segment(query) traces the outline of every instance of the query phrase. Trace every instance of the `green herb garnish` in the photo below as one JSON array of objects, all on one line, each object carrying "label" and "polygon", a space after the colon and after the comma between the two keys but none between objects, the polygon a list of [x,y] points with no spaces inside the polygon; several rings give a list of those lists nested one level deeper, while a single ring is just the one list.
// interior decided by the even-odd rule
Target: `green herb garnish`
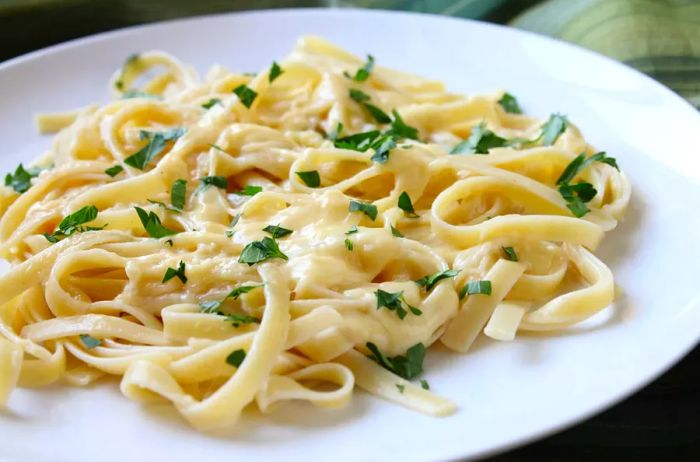
[{"label": "green herb garnish", "polygon": [[102,344],[102,341],[89,335],[85,334],[80,334],[79,337],[80,340],[84,345],[87,349],[93,349]]},{"label": "green herb garnish", "polygon": [[178,210],[182,210],[184,208],[186,196],[186,180],[182,179],[178,179],[173,182],[171,189],[171,203],[174,208]]},{"label": "green herb garnish", "polygon": [[201,105],[202,108],[207,109],[207,110],[212,108],[213,106],[218,104],[222,104],[222,103],[221,99],[217,98],[211,98],[206,102]]},{"label": "green herb garnish", "polygon": [[257,92],[256,92],[244,84],[241,84],[232,91],[238,96],[241,103],[248,108],[250,108],[257,96]]},{"label": "green herb garnish", "polygon": [[392,225],[390,225],[392,235],[395,237],[401,238],[405,237],[399,230]]},{"label": "green herb garnish", "polygon": [[140,139],[149,141],[146,146],[130,156],[124,159],[124,163],[140,170],[144,170],[150,161],[152,160],[164,150],[167,142],[175,140],[185,133],[185,128],[176,128],[163,132],[156,132],[140,131]]},{"label": "green herb garnish", "polygon": [[513,247],[508,246],[510,247],[502,247],[502,249],[505,255],[507,260],[513,261],[515,262],[519,261],[518,255],[517,254]]},{"label": "green herb garnish", "polygon": [[378,212],[377,208],[375,205],[363,202],[351,200],[349,204],[349,212],[354,212],[358,211],[363,213],[367,216],[373,221],[376,219]]},{"label": "green herb garnish", "polygon": [[459,298],[462,299],[467,295],[481,294],[486,295],[491,295],[492,289],[491,281],[485,280],[470,280],[461,290],[459,294]]},{"label": "green herb garnish", "polygon": [[164,283],[175,277],[177,277],[184,285],[187,281],[187,278],[185,274],[185,265],[184,261],[180,261],[177,269],[168,267],[161,282]]},{"label": "green herb garnish", "polygon": [[107,168],[104,172],[111,177],[114,177],[120,173],[124,170],[122,166],[120,165],[114,165],[114,166]]},{"label": "green herb garnish", "polygon": [[75,233],[89,231],[95,231],[104,228],[88,227],[82,226],[96,219],[99,210],[93,205],[83,207],[77,211],[65,217],[59,224],[57,230],[50,235],[45,233],[43,235],[49,242],[54,243]]},{"label": "green herb garnish", "polygon": [[522,114],[522,109],[521,109],[517,100],[514,96],[507,92],[506,91],[498,102],[501,107],[507,112],[509,113]]},{"label": "green herb garnish", "polygon": [[310,171],[300,171],[295,173],[308,187],[315,188],[320,186],[320,176],[317,170]]},{"label": "green herb garnish", "polygon": [[421,379],[420,382],[421,387],[426,390],[429,390],[430,388],[429,384],[426,379]]},{"label": "green herb garnish", "polygon": [[366,346],[371,353],[370,358],[389,371],[405,379],[409,380],[424,372],[422,367],[426,352],[426,348],[422,343],[418,343],[408,349],[405,356],[400,355],[393,357],[387,357],[381,353],[375,344],[367,341]]},{"label": "green herb garnish", "polygon": [[284,237],[288,235],[292,234],[292,230],[282,227],[278,225],[268,225],[262,230],[272,235],[272,237],[276,239]]},{"label": "green herb garnish", "polygon": [[222,176],[207,176],[199,179],[199,186],[196,192],[199,192],[204,190],[210,186],[214,186],[220,189],[226,190],[228,186],[228,182],[226,177]]},{"label": "green herb garnish", "polygon": [[[407,303],[403,295],[403,291],[393,293],[384,291],[379,288],[375,293],[377,300],[377,310],[383,307],[391,311],[394,311],[400,319],[404,319],[408,311],[412,313],[417,316],[421,315],[422,311],[415,307]],[[403,307],[404,303],[408,309],[408,310]]]},{"label": "green herb garnish", "polygon": [[159,216],[153,212],[147,212],[143,209],[139,207],[134,207],[145,230],[149,236],[156,238],[160,238],[176,234],[178,232],[162,226]]},{"label": "green herb garnish", "polygon": [[418,285],[425,287],[428,292],[432,290],[435,285],[439,282],[444,279],[455,277],[461,270],[448,269],[435,273],[431,275],[427,275],[422,278],[415,281]]},{"label": "green herb garnish", "polygon": [[398,199],[398,206],[404,213],[407,217],[412,218],[418,218],[420,215],[416,214],[410,197],[407,192],[403,191],[400,195]]},{"label": "green herb garnish", "polygon": [[352,251],[354,249],[354,245],[352,241],[348,238],[345,238],[344,243],[345,246],[348,251]]},{"label": "green herb garnish", "polygon": [[361,68],[357,70],[354,76],[350,76],[350,74],[346,73],[344,74],[349,78],[355,81],[360,82],[367,80],[373,68],[374,64],[374,57],[371,55],[367,55],[367,60]]},{"label": "green herb garnish", "polygon": [[268,77],[269,83],[271,83],[279,77],[284,71],[274,60],[273,62],[270,69]]},{"label": "green herb garnish", "polygon": [[259,284],[257,285],[247,285],[240,286],[234,289],[228,294],[226,298],[231,298],[235,300],[239,298],[242,294],[246,294],[253,290],[257,288],[263,287],[263,284]]},{"label": "green herb garnish", "polygon": [[550,115],[549,119],[542,125],[542,132],[540,136],[542,139],[544,146],[548,146],[553,145],[561,134],[566,130],[568,123],[566,116],[556,113]]},{"label": "green herb garnish", "polygon": [[240,367],[246,356],[246,352],[242,349],[237,349],[228,355],[226,359],[226,363],[237,368]]},{"label": "green herb garnish", "polygon": [[394,118],[391,122],[391,129],[387,133],[396,139],[400,139],[405,138],[417,140],[419,134],[417,129],[406,124],[405,123],[397,111],[393,109],[392,113]]},{"label": "green herb garnish", "polygon": [[473,128],[469,138],[455,145],[449,153],[454,154],[472,153],[475,154],[488,154],[489,150],[493,148],[506,146],[507,140],[497,135],[486,127],[485,121],[484,123],[483,121]]},{"label": "green herb garnish", "polygon": [[20,163],[13,174],[9,173],[5,176],[5,186],[9,186],[17,192],[21,194],[27,191],[31,186],[31,179],[37,177],[44,168],[38,167],[34,167],[25,169],[21,163]]},{"label": "green herb garnish", "polygon": [[280,250],[275,238],[265,237],[260,241],[253,241],[245,246],[237,262],[248,264],[250,266],[263,261],[274,258],[279,258],[284,260],[288,260],[288,257]]}]

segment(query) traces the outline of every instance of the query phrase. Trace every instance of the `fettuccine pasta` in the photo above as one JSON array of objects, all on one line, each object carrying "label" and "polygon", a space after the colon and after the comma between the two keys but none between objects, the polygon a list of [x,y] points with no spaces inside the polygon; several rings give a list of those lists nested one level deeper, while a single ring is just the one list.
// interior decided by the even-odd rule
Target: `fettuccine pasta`
[{"label": "fettuccine pasta", "polygon": [[121,393],[137,402],[168,401],[196,428],[206,430],[235,424],[247,406],[268,412],[281,402],[299,399],[327,409],[347,406],[356,387],[421,412],[441,417],[456,410],[453,402],[430,391],[422,365],[429,346],[438,341],[455,352],[466,352],[481,334],[506,342],[520,332],[562,329],[591,317],[614,301],[612,271],[593,254],[606,232],[614,230],[630,199],[630,184],[613,158],[592,149],[566,117],[557,113],[542,121],[523,115],[515,97],[506,93],[468,97],[447,92],[442,83],[380,67],[371,56],[362,60],[316,37],[302,38],[288,58],[256,74],[234,73],[215,65],[203,79],[166,52],[150,51],[130,56],[112,78],[113,102],[65,113],[39,115],[36,121],[41,132],[57,132],[52,149],[29,166],[8,174],[0,198],[0,252],[13,268],[0,278],[0,405],[7,405],[13,387],[40,387],[59,381],[82,387],[108,374],[121,377]]}]

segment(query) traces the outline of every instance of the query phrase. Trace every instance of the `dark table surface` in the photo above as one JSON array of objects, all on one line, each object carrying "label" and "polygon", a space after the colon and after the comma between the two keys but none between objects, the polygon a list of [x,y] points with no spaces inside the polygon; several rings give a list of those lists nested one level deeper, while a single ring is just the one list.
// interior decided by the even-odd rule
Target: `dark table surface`
[{"label": "dark table surface", "polygon": [[[696,349],[661,377],[634,395],[610,409],[560,433],[507,453],[488,459],[495,462],[549,461],[657,461],[669,458],[674,461],[700,461],[700,387],[695,383],[700,377],[700,347]],[[16,1],[0,0],[0,61],[29,51],[73,38],[133,24],[211,12],[244,9],[250,2],[235,0],[210,0],[206,2],[184,2],[180,0],[159,3],[161,8],[140,8],[139,2],[74,0],[44,0]],[[274,6],[317,6],[325,2],[291,0],[274,2]],[[486,19],[502,22],[514,13],[511,9],[505,15],[502,10],[496,9]],[[516,0],[516,7],[524,9],[534,4],[537,0]]]}]

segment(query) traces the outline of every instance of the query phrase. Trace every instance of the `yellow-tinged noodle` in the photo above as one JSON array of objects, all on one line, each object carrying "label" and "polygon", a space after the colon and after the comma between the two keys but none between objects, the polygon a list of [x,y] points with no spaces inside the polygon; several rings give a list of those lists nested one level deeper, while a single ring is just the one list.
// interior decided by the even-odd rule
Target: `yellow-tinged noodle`
[{"label": "yellow-tinged noodle", "polygon": [[[590,211],[578,219],[556,184],[566,167],[581,153],[595,153],[570,121],[551,146],[542,146],[542,121],[506,111],[499,103],[502,94],[468,97],[447,92],[441,83],[374,65],[367,79],[353,77],[364,61],[316,37],[302,37],[274,80],[268,68],[255,75],[233,73],[217,65],[203,79],[167,53],[152,51],[131,56],[111,80],[114,102],[36,117],[40,132],[58,131],[51,151],[38,158],[29,189],[0,187],[0,251],[13,268],[0,278],[0,405],[5,406],[14,386],[38,387],[61,380],[80,387],[107,375],[121,376],[121,393],[138,402],[169,400],[194,427],[205,430],[234,424],[249,404],[269,413],[276,403],[297,399],[333,409],[349,404],[354,387],[436,417],[454,412],[456,405],[394,372],[413,378],[422,365],[411,363],[408,372],[396,365],[438,340],[455,351],[467,351],[481,332],[497,340],[512,340],[519,330],[559,330],[594,315],[614,300],[612,271],[591,253],[624,214],[630,195],[629,180],[612,165],[591,161],[569,181],[590,183],[597,193],[586,203]],[[490,149],[487,154],[449,154],[456,145],[484,128],[514,143]],[[330,138],[342,126],[339,136],[392,128],[383,160],[376,145],[359,150]],[[247,245],[271,239],[269,225],[292,231],[275,239],[281,255],[251,264],[238,261]],[[62,219],[95,207],[97,217],[70,230]],[[377,122],[375,110],[349,93],[361,89],[373,106],[390,115],[396,126]],[[468,294],[468,285],[490,282],[489,290]],[[415,281],[454,269],[435,284]],[[142,208],[152,228],[145,227],[134,207]],[[418,134],[402,133],[398,117]],[[399,204],[407,194],[416,213]],[[397,298],[382,307],[382,292]],[[167,232],[152,237],[156,222]],[[318,185],[303,174],[317,172]]]}]

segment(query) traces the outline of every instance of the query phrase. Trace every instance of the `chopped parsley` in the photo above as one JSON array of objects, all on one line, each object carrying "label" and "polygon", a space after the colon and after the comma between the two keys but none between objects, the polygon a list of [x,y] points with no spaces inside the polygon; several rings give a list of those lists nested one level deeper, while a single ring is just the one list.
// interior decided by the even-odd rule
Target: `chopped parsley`
[{"label": "chopped parsley", "polygon": [[354,225],[350,227],[349,230],[344,233],[345,235],[349,235],[354,234],[359,232],[358,226]]},{"label": "chopped parsley", "polygon": [[541,136],[542,140],[544,146],[548,146],[553,145],[561,134],[566,130],[568,123],[566,116],[556,113],[550,115],[549,119],[543,124]]},{"label": "chopped parsley", "polygon": [[352,88],[350,89],[349,90],[349,97],[355,101],[359,103],[363,103],[370,100],[370,96],[368,95],[364,92],[358,89]]},{"label": "chopped parsley", "polygon": [[248,196],[254,196],[257,194],[262,192],[263,190],[262,186],[254,185],[246,185],[243,189],[235,192],[235,194],[239,195]]},{"label": "chopped parsley", "polygon": [[391,136],[387,135],[383,135],[375,140],[370,147],[375,150],[375,153],[372,155],[371,160],[378,163],[382,164],[387,162],[389,158],[390,150],[396,148],[396,142]]},{"label": "chopped parsley", "polygon": [[367,54],[367,60],[363,66],[356,71],[354,76],[352,76],[346,72],[345,76],[355,81],[360,82],[364,82],[369,76],[373,68],[374,64],[374,56]]},{"label": "chopped parsley", "polygon": [[405,237],[399,230],[392,225],[390,225],[392,235],[395,237],[401,238]]},{"label": "chopped parsley", "polygon": [[278,225],[269,225],[262,229],[263,231],[268,233],[272,235],[272,237],[276,239],[284,237],[290,235],[293,231],[289,229],[282,227]]},{"label": "chopped parsley", "polygon": [[275,258],[279,258],[284,260],[288,260],[288,257],[280,250],[275,238],[265,237],[260,241],[253,241],[245,246],[237,262],[248,264],[250,266],[260,262]]},{"label": "chopped parsley", "polygon": [[473,128],[469,138],[459,143],[453,147],[449,153],[452,154],[462,154],[466,153],[481,154],[488,154],[489,150],[493,148],[506,146],[507,140],[497,135],[486,127],[486,125],[483,121]]},{"label": "chopped parsley", "polygon": [[[377,301],[377,309],[384,308],[395,312],[400,319],[404,319],[408,312],[409,311],[419,317],[422,313],[421,310],[407,303],[403,295],[403,291],[392,293],[378,289],[375,293]],[[408,309],[408,311],[403,307],[404,303]]]},{"label": "chopped parsley", "polygon": [[315,188],[320,186],[320,176],[317,170],[313,170],[311,171],[299,171],[294,173],[309,187]]},{"label": "chopped parsley", "polygon": [[260,322],[260,319],[251,316],[240,314],[225,314],[225,321],[232,323],[233,327],[237,328],[242,324],[247,324],[256,323]]},{"label": "chopped parsley", "polygon": [[344,244],[346,248],[348,251],[352,251],[354,249],[354,245],[353,243],[349,238],[345,238],[344,240]]},{"label": "chopped parsley", "polygon": [[391,123],[392,121],[390,117],[380,108],[370,103],[369,104],[370,96],[358,89],[352,88],[349,91],[349,95],[351,99],[363,106],[378,123]]},{"label": "chopped parsley", "polygon": [[436,284],[442,280],[445,279],[457,276],[460,270],[448,269],[435,273],[431,275],[427,275],[422,278],[415,281],[419,286],[423,286],[427,291],[431,291]]},{"label": "chopped parsley", "polygon": [[171,189],[171,201],[172,207],[178,210],[182,210],[184,208],[186,196],[186,180],[182,179],[178,179],[173,182]]},{"label": "chopped parsley", "polygon": [[335,142],[338,138],[342,132],[344,127],[342,123],[338,122],[336,126],[331,132],[327,134],[327,139],[328,139]]},{"label": "chopped parsley", "polygon": [[147,145],[135,153],[124,159],[124,162],[132,167],[144,170],[151,160],[152,160],[164,150],[167,142],[175,140],[182,136],[185,132],[185,129],[180,127],[162,132],[158,132],[140,131],[140,139],[148,141]]},{"label": "chopped parsley", "polygon": [[44,168],[36,167],[25,169],[21,163],[20,163],[13,174],[9,173],[5,176],[5,185],[10,187],[20,194],[26,192],[31,186],[31,179],[37,177]]},{"label": "chopped parsley", "polygon": [[404,356],[400,355],[392,357],[388,357],[381,353],[376,345],[367,341],[366,346],[371,353],[370,358],[389,371],[405,379],[409,380],[421,374],[424,371],[422,367],[426,352],[426,348],[422,343],[418,343],[409,348]]},{"label": "chopped parsley", "polygon": [[147,199],[149,203],[151,203],[163,207],[164,209],[173,213],[179,213],[182,211],[171,206],[164,203],[164,202],[151,199]]},{"label": "chopped parsley", "polygon": [[421,379],[420,382],[421,388],[425,389],[426,390],[430,390],[430,388],[429,384],[426,379]]},{"label": "chopped parsley", "polygon": [[111,177],[114,177],[120,173],[124,170],[122,166],[120,165],[115,165],[113,166],[108,168],[103,172],[105,173]]},{"label": "chopped parsley", "polygon": [[505,92],[501,98],[498,103],[505,111],[509,113],[522,114],[522,110],[516,98],[512,94]]},{"label": "chopped parsley", "polygon": [[363,202],[351,200],[349,204],[349,209],[348,207],[349,212],[356,212],[358,211],[363,213],[367,216],[373,221],[376,219],[378,212],[377,208],[375,205]]},{"label": "chopped parsley", "polygon": [[341,149],[348,149],[363,152],[368,150],[372,144],[381,134],[379,130],[371,130],[373,131],[363,132],[339,138],[334,141],[334,146]]},{"label": "chopped parsley", "polygon": [[139,207],[134,207],[145,230],[149,236],[156,238],[160,238],[176,234],[178,232],[162,226],[159,216],[153,212],[147,212],[143,209]]},{"label": "chopped parsley", "polygon": [[461,290],[459,294],[459,298],[462,299],[467,295],[483,294],[484,295],[491,295],[492,289],[491,281],[485,280],[470,280]]},{"label": "chopped parsley", "polygon": [[273,62],[270,69],[268,77],[269,83],[271,83],[275,80],[282,74],[284,73],[284,71],[274,60]]},{"label": "chopped parsley", "polygon": [[508,247],[503,246],[502,249],[505,255],[507,260],[513,261],[515,262],[519,261],[518,255],[517,254],[513,247],[508,246]]},{"label": "chopped parsley", "polygon": [[401,384],[396,384],[396,386],[399,391],[399,392],[403,394],[405,389],[405,385]]},{"label": "chopped parsley", "polygon": [[122,99],[144,98],[151,99],[161,99],[161,97],[157,95],[150,93],[142,91],[136,90],[127,90],[121,94]]},{"label": "chopped parsley", "polygon": [[175,277],[177,277],[184,285],[187,281],[187,278],[185,274],[185,263],[181,260],[177,269],[168,267],[161,282],[164,283]]},{"label": "chopped parsley", "polygon": [[202,191],[206,189],[210,186],[214,186],[218,188],[226,190],[228,186],[228,182],[226,177],[222,176],[206,176],[199,179],[200,183],[197,192]]},{"label": "chopped parsley", "polygon": [[226,359],[226,363],[237,368],[240,367],[246,356],[246,352],[242,349],[237,349],[228,355]]},{"label": "chopped parsley", "polygon": [[606,152],[598,152],[587,158],[585,152],[583,152],[576,157],[572,162],[568,164],[556,182],[556,185],[570,183],[578,173],[579,173],[592,163],[596,161],[607,164],[619,170],[619,167],[615,159],[611,157],[607,157]]},{"label": "chopped parsley", "polygon": [[102,341],[89,335],[85,334],[80,334],[79,337],[80,340],[87,349],[93,349],[102,344]]},{"label": "chopped parsley", "polygon": [[407,138],[409,139],[418,140],[418,136],[419,134],[417,129],[406,124],[405,123],[397,111],[393,109],[392,113],[394,118],[391,122],[391,129],[386,133],[397,139]]},{"label": "chopped parsley", "polygon": [[104,228],[88,227],[84,227],[83,225],[96,219],[99,210],[93,205],[85,206],[72,214],[67,215],[58,225],[58,229],[51,234],[44,233],[43,235],[49,242],[54,243],[75,233],[89,231],[95,231]]},{"label": "chopped parsley", "polygon": [[235,300],[239,298],[242,294],[246,294],[257,288],[263,287],[263,284],[258,284],[256,285],[245,285],[235,288],[228,294],[226,298],[231,298]]},{"label": "chopped parsley", "polygon": [[398,207],[402,210],[407,217],[412,218],[418,218],[419,216],[415,212],[412,202],[408,193],[404,191],[400,195],[398,199]]},{"label": "chopped parsley", "polygon": [[115,87],[119,90],[123,90],[124,84],[123,79],[128,67],[138,62],[140,57],[140,53],[133,53],[127,57],[122,66],[121,73],[119,77],[115,82]]},{"label": "chopped parsley", "polygon": [[558,189],[561,195],[566,202],[567,207],[575,216],[580,218],[587,214],[590,210],[585,204],[593,199],[597,193],[597,191],[591,183],[581,182],[573,185],[567,183],[561,184]]},{"label": "chopped parsley", "polygon": [[241,84],[232,91],[238,96],[241,103],[248,108],[250,108],[257,96],[257,92],[256,92],[244,84]]},{"label": "chopped parsley", "polygon": [[222,103],[221,99],[217,98],[211,98],[206,102],[201,105],[202,108],[207,109],[207,110],[212,108],[213,106],[218,104],[222,104]]}]

